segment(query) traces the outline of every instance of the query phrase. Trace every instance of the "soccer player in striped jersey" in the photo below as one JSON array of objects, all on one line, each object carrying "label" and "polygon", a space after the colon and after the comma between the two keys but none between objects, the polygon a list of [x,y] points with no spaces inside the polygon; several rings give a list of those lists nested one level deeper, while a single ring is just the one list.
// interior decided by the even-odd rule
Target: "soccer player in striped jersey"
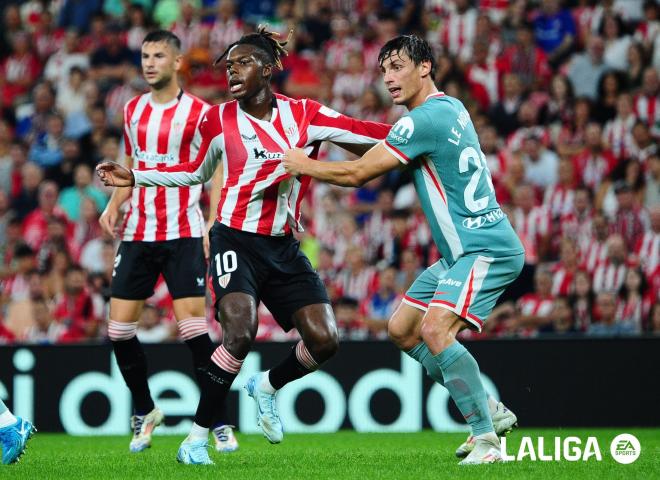
[{"label": "soccer player in striped jersey", "polygon": [[20,417],[14,416],[1,399],[0,402],[0,446],[2,450],[2,464],[11,464],[17,462],[25,450],[28,441],[32,435],[36,432],[36,428],[28,421]]},{"label": "soccer player in striped jersey", "polygon": [[[167,188],[163,187],[127,188],[116,189],[100,219],[101,228],[113,236],[121,204],[130,199],[130,207],[121,227],[122,240],[115,258],[112,283],[108,332],[120,370],[133,397],[134,411],[131,421],[133,436],[130,445],[130,452],[140,452],[150,446],[153,429],[162,422],[163,414],[154,404],[147,381],[147,362],[136,332],[141,311],[146,299],[152,295],[158,278],[162,273],[173,300],[173,307],[181,337],[191,350],[196,375],[201,389],[207,378],[203,373],[215,348],[209,337],[205,312],[206,266],[204,235],[204,222],[199,205],[201,185],[190,187]],[[154,31],[145,36],[141,52],[143,74],[150,88],[149,92],[131,99],[124,108],[124,140],[127,165],[144,168],[191,163],[195,159],[201,143],[200,122],[210,105],[183,91],[178,84],[177,73],[182,61],[179,39],[169,31]],[[233,433],[222,419],[222,410],[218,407],[213,431],[218,451],[230,451],[238,448]],[[214,188],[219,192],[218,176]]]},{"label": "soccer player in striped jersey", "polygon": [[432,379],[446,387],[472,430],[472,434],[456,453],[460,456],[468,454],[461,464],[489,463],[501,460],[498,434],[511,428],[517,417],[485,393],[477,363],[470,353],[455,339],[459,331],[467,327],[479,331],[504,289],[518,277],[524,262],[524,250],[508,220],[497,203],[485,157],[480,148],[476,132],[468,113],[461,102],[438,91],[434,83],[435,57],[427,42],[413,35],[395,37],[381,48],[379,60],[385,83],[395,104],[407,106],[409,113],[397,121],[385,140],[354,162],[313,163],[302,150],[288,150],[284,168],[292,175],[307,175],[336,185],[357,186],[402,165],[411,170],[416,191],[431,229],[434,241],[443,258],[425,270],[412,285],[388,324],[389,336],[399,348],[424,365]]},{"label": "soccer player in striped jersey", "polygon": [[276,407],[275,393],[286,384],[314,371],[336,352],[338,344],[336,323],[325,288],[291,232],[300,229],[300,206],[310,178],[293,178],[285,172],[282,162],[286,148],[299,147],[315,157],[322,141],[331,141],[359,155],[386,137],[390,125],[352,119],[309,99],[295,100],[272,92],[270,82],[273,68],[281,68],[280,57],[285,53],[284,44],[275,40],[272,33],[260,28],[258,32],[244,36],[227,50],[226,66],[230,91],[234,100],[211,108],[201,122],[202,144],[196,160],[190,164],[152,170],[129,170],[111,161],[100,165],[96,169],[106,185],[175,186],[199,184],[209,179],[220,163],[223,173],[223,184],[217,211],[217,220],[210,232],[211,256],[211,275],[215,300],[223,330],[223,344],[213,353],[208,371],[211,385],[202,394],[191,433],[181,445],[177,457],[180,462],[191,464],[212,464],[205,447],[213,406],[223,402],[250,349],[258,328],[257,307],[262,300],[284,330],[296,328],[303,338],[282,362],[267,372],[262,372],[249,379],[246,389],[258,404],[258,420],[267,439],[274,444],[283,440],[283,430]]}]

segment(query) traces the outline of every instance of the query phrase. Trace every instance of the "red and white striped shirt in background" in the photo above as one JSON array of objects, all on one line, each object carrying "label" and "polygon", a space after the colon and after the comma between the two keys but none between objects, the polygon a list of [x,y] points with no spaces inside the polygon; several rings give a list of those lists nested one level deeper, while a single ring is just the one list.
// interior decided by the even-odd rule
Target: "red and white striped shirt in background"
[{"label": "red and white striped shirt in background", "polygon": [[489,60],[482,64],[473,63],[469,65],[466,70],[465,77],[470,87],[472,95],[484,110],[487,111],[497,103],[499,99],[499,80],[500,74],[494,60]]},{"label": "red and white striped shirt in background", "polygon": [[543,204],[549,211],[551,218],[558,218],[570,214],[573,209],[574,196],[575,192],[573,188],[568,188],[562,185],[554,184],[547,188],[544,195]]},{"label": "red and white striped shirt in background", "polygon": [[517,302],[517,306],[519,311],[522,316],[533,316],[546,317],[550,315],[553,305],[554,297],[542,297],[536,293],[529,293],[522,296]]},{"label": "red and white striped shirt in background", "polygon": [[540,238],[550,234],[551,219],[549,211],[545,206],[538,206],[532,208],[527,214],[520,208],[516,208],[512,213],[516,232],[524,235],[528,238],[536,243]]},{"label": "red and white striped shirt in background", "polygon": [[[347,66],[350,52],[361,52],[362,43],[356,38],[348,37],[349,38],[330,40],[325,44],[325,51],[326,67],[334,72],[344,70]],[[367,69],[371,70],[375,67],[369,64]]]},{"label": "red and white striped shirt in background", "polygon": [[629,300],[619,299],[617,303],[616,314],[616,318],[617,322],[627,322],[635,325],[637,332],[641,334],[643,325],[650,312],[651,304],[648,297],[640,297],[634,300]]},{"label": "red and white striped shirt in background", "polygon": [[201,22],[197,20],[193,20],[187,25],[183,20],[179,20],[172,25],[171,30],[181,41],[181,51],[185,54],[192,48],[199,45],[203,33],[203,29],[208,27],[203,26]]},{"label": "red and white striped shirt in background", "polygon": [[583,184],[596,192],[598,188],[617,163],[613,154],[608,150],[595,155],[590,150],[586,149],[573,158],[574,170]]},{"label": "red and white striped shirt in background", "polygon": [[370,266],[366,266],[358,272],[353,272],[350,268],[346,268],[340,272],[335,283],[341,296],[349,297],[359,301],[366,298],[371,294],[375,292],[377,285],[377,272],[375,268]]},{"label": "red and white striped shirt in background", "polygon": [[509,9],[510,0],[479,0],[479,11],[487,14],[494,23],[499,25],[506,15],[508,7]]},{"label": "red and white striped shirt in background", "polygon": [[476,30],[476,22],[478,15],[477,10],[473,8],[469,8],[464,13],[450,12],[444,20],[439,40],[444,50],[451,55],[459,58],[464,61],[470,61],[472,54],[472,47],[474,42]]},{"label": "red and white striped shirt in background", "polygon": [[148,171],[134,170],[136,185],[182,186],[203,183],[209,180],[221,161],[223,166],[223,185],[217,212],[219,222],[231,228],[265,235],[278,236],[287,235],[293,228],[301,232],[300,217],[301,203],[310,181],[309,177],[293,178],[285,172],[283,164],[284,152],[290,148],[303,148],[308,155],[315,157],[323,140],[352,144],[375,144],[386,137],[390,129],[390,125],[353,119],[309,99],[296,100],[277,94],[270,121],[260,120],[242,111],[236,100],[211,107],[201,122],[202,143],[196,161],[171,167],[162,166]]},{"label": "red and white striped shirt in background", "polygon": [[[151,92],[136,97],[127,103],[124,109],[124,132],[125,154],[133,158],[133,168],[142,169],[180,165],[193,161],[196,157],[201,143],[201,135],[198,127],[204,114],[210,106],[204,101],[186,93],[166,104],[157,104],[151,100]],[[202,237],[204,232],[204,221],[199,205],[202,185],[175,188],[155,187],[133,188],[129,210],[124,220],[122,240],[127,241],[162,241],[180,238]]]},{"label": "red and white striped shirt in background", "polygon": [[625,263],[619,264],[613,264],[607,259],[597,266],[593,273],[593,277],[592,288],[595,293],[608,292],[617,292],[624,283],[628,267]]},{"label": "red and white striped shirt in background", "polygon": [[222,54],[227,47],[241,38],[244,33],[244,23],[239,19],[234,17],[224,21],[217,19],[209,26],[204,27],[206,28],[210,28],[209,37],[211,53],[212,53],[214,58]]},{"label": "red and white striped shirt in background", "polygon": [[649,279],[657,269],[660,262],[660,233],[648,231],[638,240],[635,251],[639,259],[640,265]]},{"label": "red and white striped shirt in background", "polygon": [[628,158],[633,147],[634,143],[632,135],[632,130],[636,120],[635,115],[629,115],[625,120],[618,116],[606,123],[603,132],[603,139],[609,146],[614,155],[619,159],[623,159]]},{"label": "red and white striped shirt in background", "polygon": [[580,249],[584,246],[586,249],[592,238],[592,231],[593,213],[591,210],[581,215],[577,214],[575,211],[571,211],[560,218],[559,227],[561,237],[566,237],[572,239]]},{"label": "red and white striped shirt in background", "polygon": [[592,275],[598,266],[606,262],[607,258],[607,247],[605,241],[600,242],[592,237],[588,242],[580,244],[580,256],[583,268]]},{"label": "red and white striped shirt in background", "polygon": [[574,271],[569,270],[559,261],[552,269],[553,278],[552,279],[552,294],[556,296],[569,296],[573,291],[573,287]]},{"label": "red and white striped shirt in background", "polygon": [[660,136],[660,100],[657,95],[653,96],[647,96],[639,93],[634,99],[633,108],[635,114],[637,118],[645,122],[649,127],[654,136]]}]

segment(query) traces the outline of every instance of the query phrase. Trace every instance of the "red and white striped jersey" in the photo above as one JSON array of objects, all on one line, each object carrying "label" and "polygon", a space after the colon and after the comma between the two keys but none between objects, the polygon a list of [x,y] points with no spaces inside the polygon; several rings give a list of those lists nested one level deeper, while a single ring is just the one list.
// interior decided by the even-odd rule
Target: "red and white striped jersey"
[{"label": "red and white striped jersey", "polygon": [[549,210],[544,206],[533,207],[527,214],[520,208],[516,208],[513,212],[514,223],[516,232],[524,235],[533,241],[537,241],[541,237],[548,235],[550,233],[551,219]]},{"label": "red and white striped jersey", "polygon": [[465,61],[470,61],[472,54],[472,47],[474,42],[476,30],[476,22],[478,15],[477,9],[469,8],[464,13],[454,12],[450,12],[446,18],[440,36],[440,42],[443,47],[450,55],[455,56]]},{"label": "red and white striped jersey", "polygon": [[592,225],[593,221],[593,212],[589,210],[580,214],[573,209],[568,213],[560,217],[559,226],[561,237],[567,237],[573,240],[578,245],[580,249],[587,249],[589,244],[592,240],[592,235],[593,229]]},{"label": "red and white striped jersey", "polygon": [[607,246],[605,241],[599,242],[597,239],[593,238],[587,242],[580,245],[580,256],[583,268],[592,274],[598,266],[606,262],[607,256]]},{"label": "red and white striped jersey", "polygon": [[517,302],[517,306],[522,316],[532,316],[545,317],[549,316],[552,310],[554,298],[550,297],[543,297],[536,293],[529,293],[522,296]]},{"label": "red and white striped jersey", "polygon": [[640,260],[640,264],[647,275],[650,278],[656,270],[660,262],[660,233],[656,233],[652,231],[647,231],[638,242],[635,252]]},{"label": "red and white striped jersey", "polygon": [[371,294],[375,292],[377,283],[377,273],[374,267],[367,266],[358,272],[354,272],[349,268],[342,270],[339,275],[336,282],[339,292],[341,296],[349,297],[359,301],[365,300]]},{"label": "red and white striped jersey", "polygon": [[552,271],[553,276],[552,281],[552,294],[556,296],[567,296],[573,293],[573,288],[574,271],[568,269],[560,262],[556,265],[555,265]]},{"label": "red and white striped jersey", "polygon": [[632,134],[632,130],[636,120],[635,115],[630,115],[624,119],[618,116],[606,123],[603,133],[603,138],[615,156],[619,159],[628,158],[634,144]]},{"label": "red and white striped jersey", "polygon": [[568,188],[562,185],[554,184],[546,189],[544,196],[543,204],[549,211],[551,218],[558,218],[570,214],[573,209],[573,201],[575,192],[573,188]]},{"label": "red and white striped jersey", "polygon": [[640,94],[634,98],[633,109],[637,118],[645,122],[649,127],[654,136],[660,135],[660,99],[658,95],[652,96],[648,96]]},{"label": "red and white striped jersey", "polygon": [[264,235],[279,236],[289,233],[292,228],[301,231],[300,210],[302,200],[310,182],[310,177],[293,178],[285,172],[283,164],[284,152],[290,148],[303,148],[308,155],[315,157],[323,140],[352,144],[375,144],[386,137],[390,129],[390,125],[353,119],[309,99],[295,100],[282,95],[275,95],[275,103],[270,121],[260,120],[244,112],[235,100],[211,107],[200,124],[202,143],[195,162],[171,166],[161,165],[156,169],[134,171],[136,185],[184,186],[202,183],[210,179],[219,163],[223,165],[223,185],[217,212],[217,221],[231,228]]},{"label": "red and white striped jersey", "polygon": [[597,266],[593,274],[593,279],[592,288],[595,293],[608,292],[617,292],[624,283],[628,267],[625,263],[616,265],[607,260],[606,261]]},{"label": "red and white striped jersey", "polygon": [[[209,107],[204,101],[186,93],[166,104],[157,104],[151,100],[151,92],[134,98],[127,103],[124,109],[124,132],[125,154],[133,158],[134,168],[141,169],[175,166],[188,163],[196,158],[201,142],[199,127],[202,117]],[[167,188],[160,186],[133,189],[129,209],[124,221],[123,241],[162,241],[181,238],[202,237],[204,232],[204,221],[199,205],[201,185]]]}]

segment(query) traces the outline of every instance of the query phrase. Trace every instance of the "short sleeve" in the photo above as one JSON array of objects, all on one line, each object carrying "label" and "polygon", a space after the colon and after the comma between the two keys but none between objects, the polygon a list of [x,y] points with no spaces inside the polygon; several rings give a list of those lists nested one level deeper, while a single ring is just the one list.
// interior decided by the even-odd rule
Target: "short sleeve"
[{"label": "short sleeve", "polygon": [[384,141],[385,148],[403,163],[406,164],[417,157],[431,153],[435,148],[436,141],[432,126],[430,121],[424,113],[420,111],[413,110],[406,115],[400,118],[391,128],[388,135]]}]

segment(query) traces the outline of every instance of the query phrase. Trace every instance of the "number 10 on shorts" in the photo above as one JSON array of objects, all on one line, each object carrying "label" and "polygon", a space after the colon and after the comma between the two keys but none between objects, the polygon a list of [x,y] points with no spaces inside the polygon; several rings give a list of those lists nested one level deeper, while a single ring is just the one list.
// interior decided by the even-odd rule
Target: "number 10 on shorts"
[{"label": "number 10 on shorts", "polygon": [[235,251],[230,250],[223,253],[222,255],[219,253],[215,255],[215,263],[219,286],[222,288],[226,288],[230,280],[231,274],[233,272],[237,269],[237,257]]}]

